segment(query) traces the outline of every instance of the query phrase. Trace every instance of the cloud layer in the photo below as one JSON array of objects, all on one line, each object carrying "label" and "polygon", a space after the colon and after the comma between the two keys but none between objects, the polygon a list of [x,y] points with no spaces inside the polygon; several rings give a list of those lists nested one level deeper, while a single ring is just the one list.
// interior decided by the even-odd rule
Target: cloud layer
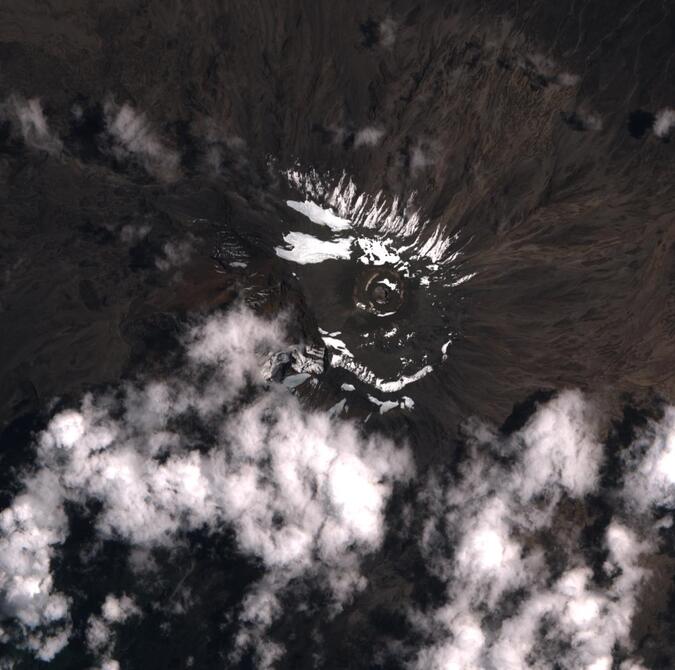
[{"label": "cloud layer", "polygon": [[[51,660],[78,632],[101,668],[117,668],[119,626],[145,614],[134,593],[109,589],[79,631],[70,617],[79,595],[57,590],[53,570],[70,530],[66,506],[98,502],[93,521],[98,539],[119,541],[142,553],[185,545],[188,532],[233,533],[239,553],[258,562],[262,576],[248,585],[238,606],[230,614],[237,627],[228,663],[234,664],[251,652],[259,669],[275,667],[286,651],[269,629],[297,603],[297,583],[312,584],[324,593],[323,614],[329,620],[368,585],[362,559],[382,546],[386,534],[385,509],[396,484],[414,476],[410,451],[376,435],[366,438],[353,423],[307,409],[281,384],[269,383],[261,372],[274,353],[287,349],[283,319],[265,320],[242,308],[196,322],[183,338],[185,363],[169,378],[132,383],[99,395],[88,394],[77,407],[58,411],[36,439],[37,461],[23,476],[23,488],[0,516],[0,640],[25,648],[44,660]],[[566,391],[540,406],[522,427],[508,436],[475,419],[465,425],[466,452],[451,477],[435,469],[420,484],[419,497],[407,516],[421,522],[409,526],[427,571],[444,585],[430,607],[403,600],[413,638],[404,655],[409,668],[429,670],[536,669],[641,670],[645,665],[635,652],[631,631],[643,585],[650,577],[647,558],[659,552],[659,530],[670,525],[675,505],[675,408],[666,408],[661,419],[649,422],[618,458],[622,475],[613,486],[603,480],[608,455],[597,427],[597,409],[578,392]],[[594,546],[584,548],[580,535],[594,514],[593,495],[612,500],[612,513],[595,532]],[[194,433],[197,425],[212,437],[206,443]]]},{"label": "cloud layer", "polygon": [[63,149],[63,144],[57,135],[51,130],[44,114],[40,98],[32,98],[27,100],[20,96],[12,95],[0,107],[0,117],[5,116],[17,123],[23,141],[31,148],[45,151],[50,154],[56,156],[60,155]]},{"label": "cloud layer", "polygon": [[675,111],[671,108],[665,108],[658,111],[656,114],[653,126],[653,131],[656,136],[660,138],[666,138],[670,133],[673,126],[675,126]]},{"label": "cloud layer", "polygon": [[120,106],[110,99],[104,107],[106,126],[109,133],[113,140],[112,152],[120,160],[131,158],[138,160],[148,173],[163,180],[172,181],[180,177],[180,155],[175,151],[164,144],[149,122],[144,114],[139,112],[127,103]]},{"label": "cloud layer", "polygon": [[[361,556],[378,548],[384,537],[384,509],[395,482],[412,476],[410,452],[378,437],[364,438],[354,424],[331,419],[327,413],[305,411],[281,384],[267,388],[259,369],[268,355],[285,347],[282,322],[264,320],[243,309],[208,319],[192,328],[185,340],[187,363],[175,378],[127,385],[107,395],[87,395],[78,407],[58,412],[39,436],[36,470],[25,475],[23,490],[0,516],[0,593],[3,614],[18,644],[33,649],[39,658],[50,660],[68,641],[70,596],[53,589],[52,561],[70,531],[63,505],[97,500],[101,506],[95,522],[99,536],[143,548],[170,547],[187,532],[201,529],[215,534],[226,526],[234,530],[240,552],[262,561],[267,576],[251,588],[242,605],[237,653],[252,646],[258,653],[258,667],[265,667],[282,653],[278,645],[266,639],[266,630],[280,611],[279,594],[293,577],[319,577],[335,611],[366,583],[359,566]],[[86,640],[104,661],[112,663],[110,625],[137,611],[130,601],[112,596],[103,605],[102,614],[90,619]],[[215,437],[208,450],[195,445],[187,427],[197,421]]]},{"label": "cloud layer", "polygon": [[568,391],[542,406],[524,427],[506,438],[477,421],[468,426],[468,454],[457,475],[444,484],[433,478],[424,494],[429,511],[420,543],[429,566],[445,585],[444,605],[425,611],[411,609],[410,618],[425,642],[411,663],[411,667],[428,670],[559,668],[567,670],[611,670],[616,659],[625,659],[623,668],[641,668],[639,659],[631,659],[630,631],[640,589],[648,574],[641,559],[657,550],[658,539],[646,513],[657,503],[675,508],[672,454],[675,441],[675,413],[670,408],[661,423],[654,424],[629,448],[630,472],[624,487],[615,492],[615,515],[601,531],[596,550],[607,556],[599,571],[581,549],[579,535],[588,494],[598,493],[605,453],[594,428],[594,409],[579,393]]}]

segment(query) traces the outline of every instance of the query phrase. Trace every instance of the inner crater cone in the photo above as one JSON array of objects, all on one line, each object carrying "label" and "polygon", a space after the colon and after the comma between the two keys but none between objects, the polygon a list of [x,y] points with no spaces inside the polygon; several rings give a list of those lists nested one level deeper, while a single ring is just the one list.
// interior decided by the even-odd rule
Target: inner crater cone
[{"label": "inner crater cone", "polygon": [[404,281],[398,272],[390,268],[370,268],[365,272],[361,273],[356,279],[354,291],[354,301],[357,308],[380,315],[388,314],[398,311],[403,304],[405,292]]},{"label": "inner crater cone", "polygon": [[379,304],[385,304],[389,301],[391,292],[389,289],[382,285],[378,284],[373,290],[372,295],[375,302]]}]

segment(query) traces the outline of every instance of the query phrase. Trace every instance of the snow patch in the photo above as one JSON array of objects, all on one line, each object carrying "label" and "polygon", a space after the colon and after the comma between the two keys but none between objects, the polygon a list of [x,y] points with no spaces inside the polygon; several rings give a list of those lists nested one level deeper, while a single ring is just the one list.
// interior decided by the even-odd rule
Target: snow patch
[{"label": "snow patch", "polygon": [[303,202],[288,200],[286,202],[287,206],[306,216],[314,223],[325,226],[336,232],[348,230],[352,228],[350,221],[335,215],[329,208],[323,208],[314,202],[307,200]]},{"label": "snow patch", "polygon": [[291,248],[287,249],[280,247],[275,248],[276,255],[282,259],[301,264],[311,264],[320,263],[330,259],[349,259],[353,238],[349,237],[332,241],[324,241],[305,233],[291,232],[284,235],[284,242]]}]

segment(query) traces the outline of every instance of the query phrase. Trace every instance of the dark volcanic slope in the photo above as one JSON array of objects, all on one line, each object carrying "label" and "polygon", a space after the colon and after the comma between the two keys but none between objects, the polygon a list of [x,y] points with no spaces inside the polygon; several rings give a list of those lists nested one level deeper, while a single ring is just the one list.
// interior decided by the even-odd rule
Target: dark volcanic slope
[{"label": "dark volcanic slope", "polygon": [[[498,417],[532,389],[564,385],[671,390],[673,307],[670,286],[673,147],[651,133],[652,115],[675,100],[670,63],[672,13],[666,4],[593,4],[578,10],[549,3],[506,4],[442,3],[267,3],[71,3],[61,4],[58,12],[45,12],[26,3],[3,3],[0,33],[3,61],[0,83],[6,95],[40,96],[52,128],[67,140],[61,159],[44,159],[6,142],[2,162],[5,187],[3,243],[5,309],[3,369],[10,386],[45,399],[57,390],[54,381],[80,384],[116,376],[125,347],[119,333],[131,293],[138,297],[138,270],[105,241],[106,230],[122,227],[128,216],[163,217],[152,231],[168,239],[177,230],[194,233],[161,206],[162,194],[210,189],[239,191],[259,208],[271,190],[267,162],[271,156],[281,168],[295,162],[337,174],[346,169],[363,191],[407,195],[416,190],[423,212],[450,234],[461,232],[466,270],[479,273],[462,291],[462,333],[441,376],[445,391],[460,410]],[[157,188],[109,171],[118,168],[101,147],[102,104],[111,97],[137,108],[181,155],[183,179]],[[41,352],[64,364],[84,339],[96,354],[89,364],[69,363],[71,375],[38,363]],[[385,131],[379,146],[355,145],[355,133],[369,126]],[[87,268],[92,271],[68,291],[70,303],[58,302],[73,267]],[[87,123],[73,124],[71,109],[75,103],[87,111]],[[205,161],[218,148],[218,180]],[[210,217],[223,219],[224,205],[215,205]],[[44,325],[38,334],[32,325],[38,316]]]},{"label": "dark volcanic slope", "polygon": [[[362,194],[404,204],[411,196],[422,220],[420,245],[439,232],[459,254],[428,285],[385,268],[382,277],[404,287],[397,315],[383,318],[369,360],[383,378],[397,376],[403,353],[433,364],[434,371],[402,391],[411,403],[380,415],[360,383],[348,404],[360,430],[409,440],[419,476],[407,489],[391,472],[379,522],[391,529],[362,554],[349,554],[369,583],[328,615],[324,568],[312,544],[312,574],[287,572],[276,592],[283,615],[271,616],[264,634],[286,646],[279,668],[408,668],[444,639],[433,617],[447,604],[456,545],[478,527],[492,495],[515,513],[497,518],[527,560],[540,551],[547,589],[578,561],[608,611],[628,593],[635,618],[612,662],[617,668],[630,649],[651,668],[672,668],[672,510],[656,494],[638,514],[623,497],[641,489],[642,461],[623,458],[634,447],[646,461],[673,458],[667,447],[675,421],[660,401],[675,398],[675,226],[675,142],[670,141],[675,121],[675,5],[650,2],[428,2],[298,0],[217,2],[65,0],[55,3],[3,0],[0,14],[0,510],[10,509],[23,481],[12,468],[27,463],[50,416],[66,407],[82,408],[83,392],[92,391],[135,448],[152,443],[127,380],[167,380],[209,405],[199,372],[181,367],[186,326],[241,300],[263,314],[289,313],[289,341],[321,345],[319,327],[341,328],[352,346],[380,317],[358,313],[373,269],[353,259],[299,267],[274,253],[288,231],[310,231],[314,225],[285,205],[306,195],[284,177],[291,168],[333,188],[345,174]],[[238,635],[243,600],[273,570],[241,540],[229,514],[181,526],[197,507],[173,515],[177,547],[145,546],[112,524],[103,541],[96,523],[109,499],[88,480],[57,501],[70,533],[46,544],[46,574],[71,601],[72,644],[55,660],[55,668],[87,667],[103,658],[86,637],[91,615],[110,593],[137,592],[144,617],[130,622],[116,651],[131,667],[224,667]],[[555,489],[549,527],[528,523],[550,490],[523,501],[517,473],[560,472],[567,442],[596,458],[583,472],[598,485]],[[645,589],[606,590],[639,569],[610,555],[605,539],[625,520],[649,535],[653,550],[639,566],[652,570]],[[460,582],[473,586],[492,655],[504,623],[531,595],[520,582],[508,598],[485,605],[478,553]],[[166,413],[194,460],[218,452],[216,420],[172,409]],[[310,409],[335,407],[354,375],[329,365],[319,381],[299,388],[301,425]],[[0,648],[22,668],[36,668],[24,619],[8,635],[0,627]],[[546,667],[584,667],[544,623],[540,630]],[[560,442],[549,442],[526,463],[531,435],[548,421]],[[379,332],[399,324],[410,335],[406,350],[392,346]],[[588,419],[581,396],[554,392],[571,387],[587,392],[600,416]],[[34,471],[71,476],[78,468],[57,459]],[[172,459],[159,450],[140,465],[158,470]],[[473,414],[503,425],[500,432],[465,420]],[[283,518],[270,514],[270,534],[285,528]],[[265,399],[273,416],[289,409]],[[427,625],[411,624],[409,604]],[[597,444],[587,437],[587,423],[598,429]],[[2,601],[2,624],[15,611]],[[426,490],[428,467],[439,473]],[[216,382],[230,373],[216,366]],[[256,656],[237,659],[253,668]]]}]

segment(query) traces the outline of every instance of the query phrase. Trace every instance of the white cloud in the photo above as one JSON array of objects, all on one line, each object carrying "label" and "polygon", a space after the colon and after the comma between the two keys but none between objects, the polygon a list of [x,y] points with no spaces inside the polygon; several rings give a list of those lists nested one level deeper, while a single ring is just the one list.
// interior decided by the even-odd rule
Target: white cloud
[{"label": "white cloud", "polygon": [[675,111],[671,108],[665,108],[660,110],[656,114],[653,126],[653,131],[656,136],[660,138],[666,137],[670,134],[671,130],[675,124]]},{"label": "white cloud", "polygon": [[88,626],[86,634],[87,644],[89,648],[93,653],[98,654],[111,644],[112,640],[112,633],[104,621],[99,616],[89,616]]},{"label": "white cloud", "polygon": [[101,613],[104,620],[108,622],[122,623],[132,616],[140,613],[140,611],[131,598],[125,594],[118,598],[112,594],[109,594],[103,604],[101,609]]},{"label": "white cloud", "polygon": [[[0,596],[7,625],[3,634],[47,661],[66,645],[71,632],[68,595],[55,592],[50,563],[69,532],[63,504],[97,499],[102,507],[95,521],[100,537],[127,541],[137,554],[178,542],[186,530],[232,528],[241,553],[259,559],[265,575],[249,588],[236,614],[239,626],[232,662],[245,650],[254,649],[257,668],[273,668],[285,650],[269,636],[269,628],[286,608],[286,593],[299,578],[316,580],[330,597],[326,617],[338,612],[367,583],[360,564],[363,556],[381,546],[385,534],[384,509],[396,482],[413,474],[410,453],[377,436],[364,438],[353,423],[332,419],[327,412],[308,412],[280,384],[269,387],[261,370],[272,352],[286,349],[283,321],[262,319],[242,308],[197,323],[185,338],[188,365],[171,379],[127,386],[113,395],[87,396],[77,409],[59,411],[38,438],[38,468],[24,476],[24,489],[0,515]],[[428,510],[420,542],[427,565],[444,584],[444,605],[427,612],[411,611],[411,620],[424,641],[412,665],[418,669],[479,668],[549,668],[555,661],[564,670],[612,668],[614,650],[631,653],[630,629],[645,571],[641,556],[654,551],[656,539],[629,514],[612,520],[598,540],[608,552],[600,584],[564,523],[559,528],[561,503],[583,506],[586,495],[597,491],[602,456],[591,405],[577,392],[567,391],[539,407],[523,427],[507,437],[476,420],[466,424],[468,454],[451,482],[430,479],[422,501]],[[643,516],[656,504],[673,508],[675,410],[669,407],[660,421],[651,423],[631,446],[623,497]],[[140,613],[130,594],[110,594],[88,622],[85,639],[101,665],[114,662],[115,626]],[[188,413],[210,427],[217,439],[212,448],[198,450],[171,426]],[[546,558],[548,549],[540,537],[555,535],[555,549],[568,560],[554,575]],[[259,393],[242,405],[242,389],[257,388]],[[630,659],[621,670],[640,670],[640,659]]]},{"label": "white cloud", "polygon": [[53,155],[59,155],[63,148],[61,140],[51,132],[43,112],[40,100],[36,97],[26,100],[18,96],[11,96],[8,101],[9,109],[19,123],[21,134],[26,144],[34,148],[46,151]]},{"label": "white cloud", "polygon": [[630,659],[623,662],[620,666],[620,670],[649,670],[640,663],[633,660],[634,659]]},{"label": "white cloud", "polygon": [[624,494],[630,505],[642,512],[646,512],[654,505],[662,505],[672,509],[675,508],[675,407],[670,406],[665,409],[663,418],[658,422],[652,422],[640,433],[626,456],[626,469]]},{"label": "white cloud", "polygon": [[[556,552],[573,555],[572,563],[554,580],[545,559],[545,548],[537,539],[541,530],[557,533],[555,511],[560,500],[576,500],[580,505],[587,494],[597,490],[602,454],[589,405],[578,392],[567,391],[540,407],[523,427],[506,439],[477,420],[467,425],[470,453],[460,468],[460,476],[444,486],[433,478],[427,487],[426,501],[432,511],[423,530],[421,543],[430,567],[446,584],[446,605],[429,613],[413,612],[410,617],[427,641],[417,655],[415,668],[470,669],[488,667],[512,670],[558,666],[565,670],[611,668],[615,646],[630,650],[629,633],[638,590],[645,574],[639,563],[640,555],[651,547],[626,525],[612,520],[603,537],[609,554],[604,569],[610,585],[603,589],[593,583],[592,572],[565,533],[556,536]],[[511,613],[499,617],[501,603],[512,601]]]},{"label": "white cloud", "polygon": [[[50,562],[53,546],[64,541],[67,533],[67,520],[62,505],[63,495],[58,476],[50,471],[43,469],[26,481],[24,492],[16,497],[11,505],[0,513],[0,591],[2,595],[2,611],[27,627],[34,628],[67,617],[69,605],[67,598],[60,594],[52,592],[53,581],[50,571]],[[70,438],[67,428],[64,433],[64,439]]]},{"label": "white cloud", "polygon": [[578,75],[567,72],[561,72],[556,75],[556,83],[562,86],[567,87],[571,87],[575,86],[579,83],[580,79]]},{"label": "white cloud", "polygon": [[104,110],[107,129],[114,141],[112,149],[114,155],[120,159],[134,157],[140,162],[148,173],[158,178],[169,181],[177,179],[180,175],[180,157],[178,153],[164,145],[143,113],[137,112],[129,103],[119,106],[110,99],[104,106]]},{"label": "white cloud", "polygon": [[37,658],[45,662],[49,662],[63,649],[67,646],[71,633],[70,626],[66,625],[53,634],[46,632],[34,632],[29,635],[26,642],[26,647],[34,653]]},{"label": "white cloud", "polygon": [[595,435],[591,413],[581,395],[576,392],[563,392],[554,400],[539,409],[518,436],[518,441],[522,440],[524,449],[519,455],[519,462],[514,473],[511,487],[517,497],[526,501],[553,487],[565,490],[572,497],[581,497],[595,488],[602,457],[602,448]]},{"label": "white cloud", "polygon": [[143,224],[135,226],[134,225],[126,224],[120,231],[120,237],[122,241],[128,244],[131,244],[146,238],[153,227],[149,224]]},{"label": "white cloud", "polygon": [[417,667],[427,670],[467,670],[481,667],[480,661],[485,642],[485,636],[478,621],[474,617],[461,615],[453,617],[451,612],[447,618],[440,612],[437,616],[438,621],[443,624],[448,633],[452,632],[452,638],[421,651],[417,663]]},{"label": "white cloud", "polygon": [[131,617],[139,615],[141,612],[132,599],[124,593],[119,599],[113,594],[109,594],[102,605],[100,616],[94,615],[89,616],[86,634],[87,646],[94,655],[103,659],[101,668],[109,667],[114,668],[115,661],[110,658],[116,639],[114,624],[122,624]]},{"label": "white cloud", "polygon": [[590,110],[585,106],[583,105],[568,117],[568,121],[579,129],[595,131],[600,131],[603,127],[603,123],[602,119],[598,113]]},{"label": "white cloud", "polygon": [[223,314],[214,315],[193,327],[186,339],[187,354],[195,365],[216,366],[224,371],[228,384],[220,388],[215,396],[230,402],[247,383],[261,384],[265,381],[260,371],[260,356],[286,349],[284,316],[272,320],[262,319],[246,308],[240,307]]},{"label": "white cloud", "polygon": [[381,45],[387,48],[389,48],[393,46],[396,40],[397,23],[392,18],[388,17],[379,24],[379,40]]},{"label": "white cloud", "polygon": [[363,146],[367,146],[371,147],[376,146],[380,143],[385,133],[384,130],[378,127],[368,126],[357,131],[355,135],[354,146],[357,148]]},{"label": "white cloud", "polygon": [[581,113],[582,121],[589,130],[598,131],[602,130],[603,126],[603,121],[599,114],[589,111],[585,111]]},{"label": "white cloud", "polygon": [[556,84],[565,87],[572,87],[577,85],[580,80],[580,76],[562,70],[554,60],[540,53],[534,53],[521,60],[520,64],[523,69],[533,71],[547,82]]},{"label": "white cloud", "polygon": [[156,265],[158,269],[164,271],[184,265],[189,261],[193,251],[193,246],[191,238],[178,242],[169,242],[165,243],[162,249],[164,256],[156,259]]},{"label": "white cloud", "polygon": [[[204,528],[217,532],[224,524],[234,529],[240,551],[261,560],[268,573],[248,594],[243,606],[241,644],[254,644],[261,665],[277,656],[281,649],[266,640],[265,631],[279,611],[278,596],[294,576],[319,576],[336,612],[365,582],[359,567],[361,556],[378,548],[384,537],[384,509],[395,482],[413,474],[410,453],[381,438],[362,436],[354,424],[330,418],[327,412],[309,412],[279,384],[266,389],[260,368],[272,351],[285,348],[283,322],[263,319],[242,308],[208,319],[193,327],[185,340],[188,365],[173,379],[126,386],[114,395],[86,396],[78,408],[57,413],[39,437],[37,471],[24,479],[25,489],[0,516],[0,595],[5,611],[19,622],[27,636],[40,633],[42,625],[68,622],[68,599],[52,590],[51,561],[68,531],[63,503],[96,500],[102,505],[95,524],[101,538],[115,538],[139,548],[170,547],[186,531]],[[86,635],[90,647],[103,657],[109,657],[114,637],[109,628],[137,611],[129,597],[109,595],[99,615],[91,617]],[[170,427],[186,413],[204,423],[218,437],[216,445],[206,451],[193,448],[187,438]],[[240,396],[246,386],[258,387],[257,397],[242,405]]]},{"label": "white cloud", "polygon": [[[620,575],[605,592],[593,586],[591,568],[581,567],[568,570],[548,589],[541,581],[519,609],[518,613],[503,623],[500,633],[488,655],[497,668],[528,668],[534,659],[535,667],[546,667],[554,661],[566,669],[586,668],[594,670],[610,670],[613,662],[613,651],[616,645],[625,646],[629,643],[630,626],[635,606],[636,591],[643,577],[643,571],[636,564],[640,553],[645,547],[638,543],[633,533],[619,524],[612,523],[605,534],[610,556],[606,569],[608,573],[618,570]],[[546,635],[554,651],[547,650],[546,640],[538,639],[540,628],[544,621],[555,627]],[[563,651],[555,648],[555,637],[566,643]]]},{"label": "white cloud", "polygon": [[273,667],[276,661],[283,656],[284,650],[283,646],[269,639],[265,633],[282,612],[282,607],[277,596],[287,584],[287,580],[284,575],[267,575],[250,589],[244,600],[239,619],[242,624],[235,641],[235,648],[231,654],[232,661],[236,662],[242,650],[253,647],[256,651],[256,666],[262,670],[267,670]]},{"label": "white cloud", "polygon": [[241,137],[228,131],[212,119],[203,117],[194,122],[192,130],[194,135],[203,139],[206,145],[205,159],[206,167],[215,172],[219,172],[225,159],[241,167],[247,164],[247,159],[245,154],[247,146],[246,141]]},{"label": "white cloud", "polygon": [[413,175],[417,174],[420,171],[433,165],[437,162],[438,155],[438,148],[436,144],[431,144],[427,142],[418,141],[414,146],[410,155],[410,169]]}]

